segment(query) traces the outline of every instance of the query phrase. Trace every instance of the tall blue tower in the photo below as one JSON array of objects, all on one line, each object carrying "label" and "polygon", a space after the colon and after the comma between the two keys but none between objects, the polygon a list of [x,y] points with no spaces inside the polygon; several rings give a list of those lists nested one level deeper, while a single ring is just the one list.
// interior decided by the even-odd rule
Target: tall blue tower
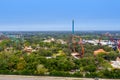
[{"label": "tall blue tower", "polygon": [[74,20],[72,20],[72,34],[74,34]]}]

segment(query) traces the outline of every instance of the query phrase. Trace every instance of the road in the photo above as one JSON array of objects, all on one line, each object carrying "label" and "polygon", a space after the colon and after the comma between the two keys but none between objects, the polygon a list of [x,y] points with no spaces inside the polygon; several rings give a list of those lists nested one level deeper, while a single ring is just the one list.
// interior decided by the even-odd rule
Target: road
[{"label": "road", "polygon": [[[94,79],[90,78],[92,79],[84,78],[77,78],[63,77],[56,77],[42,76],[27,76],[13,75],[0,75],[0,80],[96,80]],[[110,80],[110,79],[97,79],[100,80]],[[112,78],[111,80],[114,80]]]}]

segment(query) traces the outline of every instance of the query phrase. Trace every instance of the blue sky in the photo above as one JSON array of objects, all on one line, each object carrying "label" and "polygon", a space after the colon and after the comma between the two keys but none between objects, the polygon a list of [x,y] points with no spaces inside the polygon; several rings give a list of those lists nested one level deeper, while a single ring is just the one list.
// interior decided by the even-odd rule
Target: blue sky
[{"label": "blue sky", "polygon": [[73,18],[75,21],[75,30],[120,30],[120,0],[0,0],[0,31],[39,31],[60,30],[64,31],[69,30],[71,30],[71,26],[72,20]]}]

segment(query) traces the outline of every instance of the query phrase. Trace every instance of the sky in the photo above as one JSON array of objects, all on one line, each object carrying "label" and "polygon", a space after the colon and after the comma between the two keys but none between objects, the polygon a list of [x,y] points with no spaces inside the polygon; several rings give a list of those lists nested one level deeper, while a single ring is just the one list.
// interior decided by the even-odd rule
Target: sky
[{"label": "sky", "polygon": [[75,29],[76,31],[97,30],[120,30],[120,0],[0,0],[0,31],[71,31],[72,22],[73,18],[75,22]]}]

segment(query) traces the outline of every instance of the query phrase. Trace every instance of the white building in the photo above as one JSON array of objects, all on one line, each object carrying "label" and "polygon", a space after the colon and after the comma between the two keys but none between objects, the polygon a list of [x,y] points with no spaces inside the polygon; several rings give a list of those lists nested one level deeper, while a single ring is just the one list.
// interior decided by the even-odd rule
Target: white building
[{"label": "white building", "polygon": [[57,43],[66,44],[66,42],[64,40],[60,39],[59,40],[58,38]]},{"label": "white building", "polygon": [[[102,40],[100,41],[101,45],[109,45],[109,48],[111,45],[111,48],[114,43],[110,41],[106,40]],[[97,45],[99,42],[99,40],[92,39],[94,40],[84,40],[85,42],[90,43],[94,45]]]},{"label": "white building", "polygon": [[55,39],[53,38],[45,40],[42,42],[48,42],[49,43],[53,41],[55,41]]}]

